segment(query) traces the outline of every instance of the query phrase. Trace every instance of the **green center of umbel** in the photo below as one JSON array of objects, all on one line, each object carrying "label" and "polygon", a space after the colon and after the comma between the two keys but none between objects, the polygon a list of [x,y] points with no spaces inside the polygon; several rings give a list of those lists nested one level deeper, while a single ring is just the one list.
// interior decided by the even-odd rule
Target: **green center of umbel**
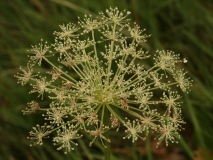
[{"label": "green center of umbel", "polygon": [[101,89],[97,89],[94,94],[94,96],[97,103],[98,101],[98,104],[102,105],[106,105],[112,103],[113,101],[113,92],[110,91],[105,88]]}]

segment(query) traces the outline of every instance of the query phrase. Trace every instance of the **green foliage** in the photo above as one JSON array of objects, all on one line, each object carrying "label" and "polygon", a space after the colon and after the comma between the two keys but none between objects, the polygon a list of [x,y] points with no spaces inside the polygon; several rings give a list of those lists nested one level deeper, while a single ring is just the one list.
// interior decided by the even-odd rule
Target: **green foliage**
[{"label": "green foliage", "polygon": [[[58,29],[58,25],[67,23],[77,21],[77,16],[83,16],[85,12],[93,14],[108,8],[118,6],[120,10],[125,9],[132,12],[132,17],[141,27],[147,29],[146,33],[152,33],[152,35],[148,40],[150,45],[143,44],[152,54],[157,48],[161,49],[165,48],[179,53],[189,61],[186,64],[188,72],[194,81],[192,91],[189,95],[184,96],[184,103],[182,104],[183,114],[187,123],[185,126],[185,131],[181,133],[182,138],[177,147],[187,157],[191,157],[195,156],[195,150],[200,149],[207,151],[213,149],[213,141],[212,137],[213,131],[212,125],[213,119],[213,100],[212,96],[213,92],[213,68],[212,64],[213,56],[213,51],[212,47],[213,39],[213,12],[211,8],[213,4],[210,0],[203,1],[199,0],[162,0],[159,4],[159,0],[145,1],[138,0],[124,1],[115,1],[111,0],[107,1],[99,1],[93,0],[89,1],[79,0],[73,0],[61,1],[57,0],[51,1],[32,0],[32,1],[17,0],[0,2],[0,104],[0,159],[81,159],[84,157],[91,157],[88,159],[101,159],[102,152],[100,144],[96,143],[94,148],[87,150],[87,146],[84,148],[84,142],[79,142],[82,147],[79,151],[77,149],[66,156],[60,153],[55,152],[55,148],[48,144],[41,147],[29,148],[29,143],[25,137],[33,125],[43,121],[36,115],[32,117],[22,115],[21,110],[25,108],[27,103],[32,99],[32,95],[28,95],[30,88],[29,86],[24,88],[16,84],[16,81],[13,76],[17,72],[20,65],[24,66],[27,61],[27,51],[32,44],[37,44],[41,38],[49,42],[53,42],[53,37],[52,33]],[[148,159],[152,159],[154,150],[147,142],[147,153],[140,150],[141,146],[146,146],[138,143],[134,151],[134,160],[145,155]],[[131,149],[118,152],[116,159],[122,159],[121,155],[132,157],[127,153],[133,151]],[[114,145],[118,148],[125,148],[125,146],[132,146],[127,143],[124,147],[118,143],[125,144],[116,140],[118,142]],[[43,65],[44,70],[38,70],[41,72],[45,72],[49,65]],[[147,63],[146,66],[150,66],[151,63]]]}]

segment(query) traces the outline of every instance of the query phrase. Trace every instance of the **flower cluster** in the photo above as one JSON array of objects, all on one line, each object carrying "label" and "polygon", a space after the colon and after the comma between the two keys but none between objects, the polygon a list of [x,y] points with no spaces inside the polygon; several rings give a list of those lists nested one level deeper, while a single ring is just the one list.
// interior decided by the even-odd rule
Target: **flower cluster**
[{"label": "flower cluster", "polygon": [[[100,139],[103,145],[110,143],[110,139],[104,134],[113,130],[119,131],[123,130],[127,134],[123,138],[132,139],[132,143],[139,138],[145,139],[151,130],[157,134],[158,144],[165,140],[167,146],[168,141],[177,142],[176,138],[180,137],[178,133],[182,128],[181,126],[184,122],[181,117],[180,100],[181,96],[178,93],[178,87],[184,92],[188,93],[189,89],[193,81],[186,77],[186,72],[182,69],[177,69],[177,63],[186,63],[185,59],[181,60],[180,55],[168,50],[157,51],[153,58],[155,64],[149,68],[143,67],[144,59],[151,57],[146,50],[141,47],[141,42],[145,42],[148,35],[144,34],[142,29],[136,24],[132,25],[126,17],[131,13],[127,11],[120,11],[116,8],[109,8],[105,13],[100,12],[99,17],[94,18],[90,15],[85,15],[82,20],[80,17],[77,25],[72,23],[60,25],[61,31],[54,32],[55,38],[55,43],[50,45],[42,41],[37,45],[32,47],[27,70],[21,68],[21,72],[16,75],[18,82],[23,85],[29,82],[32,87],[31,93],[37,93],[42,100],[47,96],[50,100],[49,108],[44,108],[35,101],[28,103],[29,107],[23,112],[27,114],[41,110],[47,122],[44,126],[37,125],[30,133],[34,145],[43,143],[42,139],[55,131],[56,135],[53,139],[54,144],[58,145],[58,149],[64,149],[66,153],[74,148],[77,144],[74,140],[83,137],[79,132],[83,131],[91,135],[93,139],[90,144],[91,146],[96,139]],[[36,66],[41,66],[44,61],[53,68],[45,73],[34,73],[33,70]],[[58,63],[51,62],[52,57],[57,57]]]}]

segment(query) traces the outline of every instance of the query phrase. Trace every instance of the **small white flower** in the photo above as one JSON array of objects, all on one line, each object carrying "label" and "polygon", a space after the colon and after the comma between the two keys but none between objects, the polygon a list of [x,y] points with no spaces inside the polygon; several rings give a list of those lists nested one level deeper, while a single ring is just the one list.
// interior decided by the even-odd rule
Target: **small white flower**
[{"label": "small white flower", "polygon": [[192,85],[192,81],[193,82],[190,78],[185,78],[185,76],[187,72],[183,72],[185,71],[182,69],[175,72],[177,73],[174,73],[174,77],[177,82],[178,82],[177,86],[179,86],[183,92],[187,92],[187,94],[189,89]]},{"label": "small white flower", "polygon": [[31,85],[33,86],[33,90],[30,91],[30,93],[33,93],[38,92],[39,93],[38,97],[42,96],[41,97],[42,100],[43,98],[43,96],[44,92],[50,90],[46,87],[49,85],[49,82],[46,81],[46,77],[42,77],[44,78],[36,79],[36,84],[35,85]]},{"label": "small white flower", "polygon": [[21,83],[21,85],[25,85],[30,79],[36,76],[35,74],[34,76],[32,75],[33,73],[32,65],[28,64],[27,69],[28,70],[24,70],[21,66],[20,69],[22,73],[19,73],[18,71],[17,75],[14,76],[18,79],[18,83]]},{"label": "small white flower", "polygon": [[109,127],[102,125],[103,126],[98,126],[98,124],[96,124],[94,125],[95,129],[96,130],[90,130],[89,132],[91,136],[94,136],[94,138],[90,143],[89,145],[92,146],[92,145],[97,138],[99,138],[101,141],[102,145],[106,148],[106,146],[103,141],[104,140],[108,142],[109,143],[110,143],[110,139],[107,139],[103,134],[109,130]]},{"label": "small white flower", "polygon": [[110,6],[110,9],[106,9],[106,15],[102,12],[99,14],[102,16],[102,20],[105,22],[111,23],[119,25],[127,23],[129,20],[125,18],[132,12],[127,11],[123,10],[125,11],[119,11],[117,7],[115,8],[111,8]]},{"label": "small white flower", "polygon": [[57,150],[61,150],[61,149],[65,148],[65,149],[64,153],[67,154],[70,150],[74,150],[74,147],[73,149],[72,145],[76,145],[77,146],[78,144],[72,141],[74,140],[82,137],[82,135],[78,134],[77,135],[77,130],[74,125],[69,125],[67,126],[63,126],[61,130],[60,128],[57,132],[58,137],[57,135],[53,140],[54,144],[55,145],[59,145],[59,148],[58,146]]},{"label": "small white flower", "polygon": [[163,97],[161,99],[163,103],[165,103],[168,108],[167,107],[167,111],[168,113],[166,114],[170,114],[171,112],[171,108],[173,111],[180,106],[181,102],[177,102],[177,100],[178,100],[182,97],[176,93],[178,92],[176,92],[173,91],[169,92],[169,96],[168,94],[167,96],[165,92],[163,92]]},{"label": "small white flower", "polygon": [[149,37],[149,36],[145,34],[141,34],[145,31],[145,29],[141,30],[139,26],[135,23],[134,24],[134,28],[129,27],[128,29],[132,38],[137,42],[146,42],[146,38]]},{"label": "small white flower", "polygon": [[50,133],[51,127],[52,126],[50,126],[45,123],[43,126],[37,125],[35,126],[37,127],[33,127],[33,131],[28,132],[30,133],[30,137],[26,137],[29,139],[33,142],[31,145],[31,146],[34,145],[42,145],[43,143],[43,138],[47,138]]},{"label": "small white flower", "polygon": [[61,27],[62,32],[54,32],[55,35],[59,37],[59,39],[65,39],[74,37],[78,37],[78,35],[74,33],[77,32],[79,29],[79,27],[72,23],[68,23],[67,25],[59,25],[60,29]]},{"label": "small white flower", "polygon": [[173,123],[167,122],[162,122],[160,127],[159,128],[159,134],[155,139],[159,140],[158,141],[157,146],[157,148],[159,144],[160,144],[164,139],[167,147],[168,145],[168,141],[171,141],[173,143],[178,143],[178,141],[174,139],[178,138],[179,140],[180,136],[177,131],[176,127],[173,126]]},{"label": "small white flower", "polygon": [[34,100],[28,103],[28,108],[27,106],[25,110],[22,110],[23,114],[27,114],[34,113],[38,110],[40,110],[40,108],[39,104],[35,101]]},{"label": "small white flower", "polygon": [[52,104],[50,109],[47,110],[46,114],[43,114],[43,116],[48,117],[44,119],[47,120],[49,120],[51,124],[56,124],[58,126],[64,123],[64,122],[63,118],[67,118],[68,116],[66,114],[66,110],[60,107],[56,107],[54,106],[56,105]]},{"label": "small white flower", "polygon": [[132,138],[132,142],[138,141],[137,140],[138,138],[142,138],[139,134],[143,133],[142,132],[142,128],[141,125],[138,120],[133,120],[133,122],[129,122],[131,121],[129,119],[128,121],[124,123],[124,125],[127,129],[125,131],[127,134],[128,135],[122,138],[125,139],[127,138],[128,139]]},{"label": "small white flower", "polygon": [[188,61],[185,57],[183,60],[183,63],[187,63]]},{"label": "small white flower", "polygon": [[31,47],[33,48],[28,51],[30,52],[35,55],[30,56],[30,62],[34,64],[35,64],[37,63],[40,67],[42,60],[43,59],[45,58],[45,54],[46,54],[50,47],[50,46],[47,45],[47,43],[46,41],[43,45],[43,41],[41,38],[41,42],[37,45]]}]

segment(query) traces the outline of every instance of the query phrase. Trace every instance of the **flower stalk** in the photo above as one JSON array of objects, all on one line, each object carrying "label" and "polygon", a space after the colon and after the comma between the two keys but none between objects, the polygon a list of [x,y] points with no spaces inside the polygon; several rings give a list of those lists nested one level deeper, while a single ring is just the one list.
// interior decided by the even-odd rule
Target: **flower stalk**
[{"label": "flower stalk", "polygon": [[[109,116],[110,118],[110,113],[108,109],[107,109],[105,105],[104,109],[105,107],[104,112],[104,120],[103,121],[105,125],[109,126],[110,125],[110,121]],[[105,160],[110,160],[110,156],[111,150],[110,142],[106,142],[105,153]],[[104,136],[107,138],[105,139],[110,139],[110,131],[108,131],[104,133]]]}]

